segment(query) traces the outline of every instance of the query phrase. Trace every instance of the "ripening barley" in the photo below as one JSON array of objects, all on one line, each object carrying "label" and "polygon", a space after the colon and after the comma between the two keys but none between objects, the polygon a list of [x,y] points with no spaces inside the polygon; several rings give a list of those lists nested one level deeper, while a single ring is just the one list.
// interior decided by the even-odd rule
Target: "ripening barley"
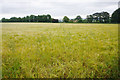
[{"label": "ripening barley", "polygon": [[117,56],[118,50],[118,29],[117,24],[66,24],[59,26],[61,24],[57,24],[53,25],[48,23],[47,24],[43,24],[43,23],[31,25],[32,24],[25,24],[27,25],[17,23],[17,25],[13,24],[10,25],[4,22],[3,27],[3,32],[2,37],[3,35],[2,50],[2,77],[5,78],[57,78],[55,77],[62,78],[112,78],[117,77],[118,73],[118,54]]}]

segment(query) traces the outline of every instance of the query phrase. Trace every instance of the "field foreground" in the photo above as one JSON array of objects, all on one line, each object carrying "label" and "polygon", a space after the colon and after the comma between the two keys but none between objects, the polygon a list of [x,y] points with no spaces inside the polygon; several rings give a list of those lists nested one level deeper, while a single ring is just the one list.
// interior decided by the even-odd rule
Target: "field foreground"
[{"label": "field foreground", "polygon": [[117,77],[118,73],[118,25],[116,24],[68,24],[60,23],[56,24],[50,23],[19,23],[3,23],[2,26],[2,77],[5,78],[57,78],[89,78],[113,78]]}]

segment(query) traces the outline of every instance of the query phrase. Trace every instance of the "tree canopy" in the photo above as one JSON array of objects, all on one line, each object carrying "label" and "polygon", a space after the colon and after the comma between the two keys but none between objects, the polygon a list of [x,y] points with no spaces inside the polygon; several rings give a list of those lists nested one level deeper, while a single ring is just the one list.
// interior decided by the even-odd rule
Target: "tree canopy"
[{"label": "tree canopy", "polygon": [[9,19],[2,18],[2,22],[51,22],[52,20],[51,15],[47,14],[49,15],[37,15],[39,16],[32,15],[24,17],[21,18],[21,17],[16,18],[18,17],[12,17]]},{"label": "tree canopy", "polygon": [[113,23],[120,23],[120,8],[118,8],[118,9],[114,11],[112,15],[111,20]]},{"label": "tree canopy", "polygon": [[82,23],[82,19],[80,15],[78,15],[74,20],[76,21],[74,22],[81,23]]},{"label": "tree canopy", "polygon": [[109,20],[110,16],[108,12],[103,12],[99,13],[95,13],[91,15],[87,15],[87,19],[88,23],[94,22],[95,23],[109,23]]},{"label": "tree canopy", "polygon": [[63,21],[64,22],[69,22],[69,18],[66,16],[64,16]]}]

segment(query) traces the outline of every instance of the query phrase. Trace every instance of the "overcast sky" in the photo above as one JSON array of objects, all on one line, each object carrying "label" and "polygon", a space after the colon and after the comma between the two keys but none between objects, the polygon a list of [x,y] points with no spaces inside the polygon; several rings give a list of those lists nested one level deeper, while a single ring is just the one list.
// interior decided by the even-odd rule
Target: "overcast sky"
[{"label": "overcast sky", "polygon": [[81,15],[82,18],[86,18],[87,15],[92,14],[96,12],[100,12],[105,11],[109,12],[111,14],[118,8],[118,4],[119,0],[0,0],[0,18],[4,17],[6,18],[15,17],[13,16],[19,17],[19,16],[21,17],[33,14],[34,15],[50,14],[53,18],[56,18],[61,19],[65,16],[68,16],[70,18],[74,18],[78,15]]}]

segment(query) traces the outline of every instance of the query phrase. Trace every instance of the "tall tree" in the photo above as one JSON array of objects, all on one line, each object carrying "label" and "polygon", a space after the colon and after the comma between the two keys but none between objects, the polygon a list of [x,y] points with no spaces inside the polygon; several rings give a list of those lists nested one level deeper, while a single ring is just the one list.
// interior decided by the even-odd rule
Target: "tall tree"
[{"label": "tall tree", "polygon": [[28,22],[30,22],[30,16],[26,16],[27,23]]},{"label": "tall tree", "polygon": [[51,16],[52,15],[47,14],[47,22],[51,22],[52,21]]},{"label": "tall tree", "polygon": [[81,23],[82,21],[81,15],[80,17],[79,15],[75,18],[76,22]]},{"label": "tall tree", "polygon": [[100,22],[99,17],[100,19],[100,14],[102,13],[95,13],[91,16],[93,16],[93,22],[98,22],[96,23]]},{"label": "tall tree", "polygon": [[93,16],[91,15],[87,15],[87,21],[88,23],[92,23],[93,19]]},{"label": "tall tree", "polygon": [[69,22],[69,18],[66,16],[64,16],[63,21],[63,22],[67,22],[65,23]]},{"label": "tall tree", "polygon": [[34,22],[35,16],[34,15],[30,15],[30,22]]},{"label": "tall tree", "polygon": [[100,23],[108,23],[110,18],[110,16],[108,12],[102,12],[100,13],[95,13],[91,15],[88,15],[87,17],[87,21],[91,23],[91,22]]},{"label": "tall tree", "polygon": [[118,8],[118,9],[114,11],[111,18],[111,22],[116,23],[120,23],[120,8]]},{"label": "tall tree", "polygon": [[17,18],[15,17],[11,17],[10,20],[10,22],[17,22]]},{"label": "tall tree", "polygon": [[105,23],[109,23],[110,16],[108,12],[103,12],[100,14],[100,19],[102,20],[99,20]]}]

